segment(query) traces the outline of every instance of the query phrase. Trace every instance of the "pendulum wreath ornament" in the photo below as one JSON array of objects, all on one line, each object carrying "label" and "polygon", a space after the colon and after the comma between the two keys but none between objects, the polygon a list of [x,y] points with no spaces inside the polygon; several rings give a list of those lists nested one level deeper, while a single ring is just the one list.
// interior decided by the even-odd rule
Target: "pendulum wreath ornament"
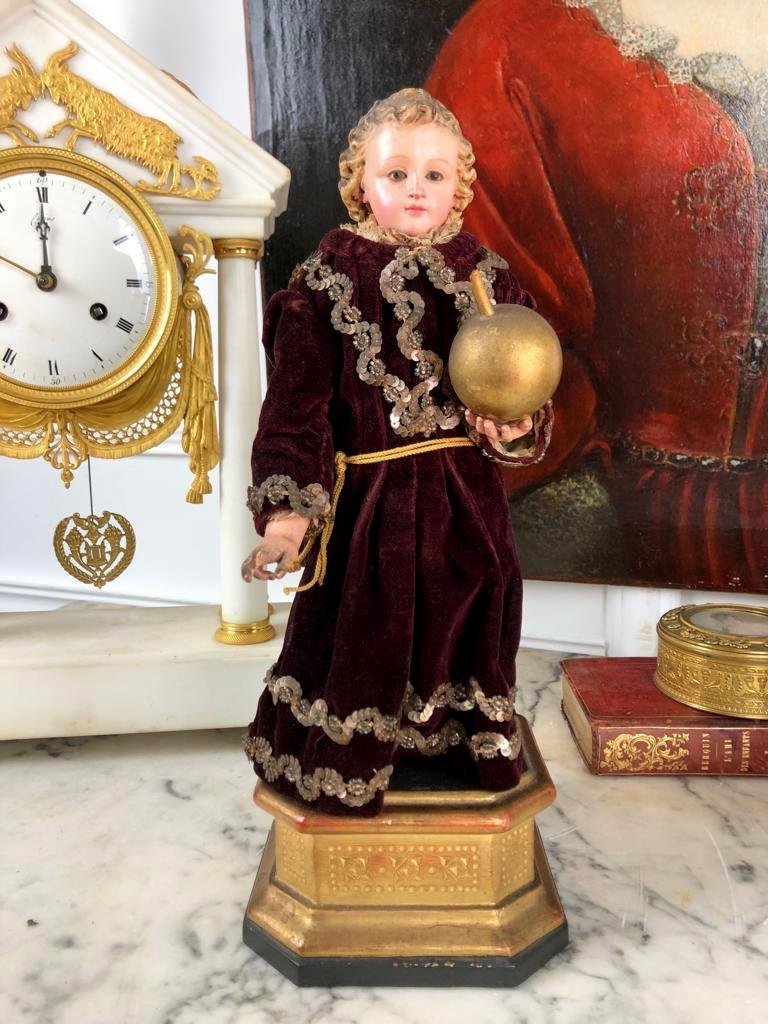
[{"label": "pendulum wreath ornament", "polygon": [[90,457],[88,463],[88,475],[91,513],[87,517],[74,513],[59,522],[54,533],[53,545],[57,559],[64,570],[80,582],[101,589],[107,583],[117,578],[132,562],[136,547],[135,533],[129,521],[120,514],[105,510],[99,515],[94,515]]}]

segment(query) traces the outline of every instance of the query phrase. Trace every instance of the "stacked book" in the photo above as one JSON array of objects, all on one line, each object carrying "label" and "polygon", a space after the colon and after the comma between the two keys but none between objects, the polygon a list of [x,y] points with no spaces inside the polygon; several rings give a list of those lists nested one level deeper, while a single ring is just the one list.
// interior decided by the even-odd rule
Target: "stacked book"
[{"label": "stacked book", "polygon": [[575,658],[563,661],[563,711],[577,745],[590,771],[595,774],[642,775],[768,775],[768,720],[741,719],[696,710],[669,698],[659,691],[652,680],[657,663],[656,658]]}]

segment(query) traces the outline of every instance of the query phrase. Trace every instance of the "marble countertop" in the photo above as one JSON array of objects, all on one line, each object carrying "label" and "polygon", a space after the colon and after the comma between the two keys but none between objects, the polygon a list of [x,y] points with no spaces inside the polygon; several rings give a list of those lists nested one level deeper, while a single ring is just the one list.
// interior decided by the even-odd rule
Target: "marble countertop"
[{"label": "marble countertop", "polygon": [[584,767],[561,716],[558,654],[528,651],[520,654],[518,709],[529,718],[560,794],[555,804],[537,818],[569,922],[571,946],[516,990],[296,989],[242,944],[240,925],[270,820],[250,803],[253,780],[236,730],[0,742],[3,814],[0,853],[0,1019],[5,1024],[349,1024],[413,1024],[436,1019],[442,1024],[506,1024],[678,1022],[755,1024],[768,1016],[768,779],[591,777]]}]

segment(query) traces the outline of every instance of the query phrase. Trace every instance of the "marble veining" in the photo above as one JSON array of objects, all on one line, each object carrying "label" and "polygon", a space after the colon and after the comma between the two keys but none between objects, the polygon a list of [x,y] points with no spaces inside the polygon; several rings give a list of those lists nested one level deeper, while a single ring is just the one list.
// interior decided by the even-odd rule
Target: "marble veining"
[{"label": "marble veining", "polygon": [[0,1021],[7,1024],[402,1024],[439,1020],[441,1024],[563,1024],[763,1022],[768,986],[768,779],[592,778],[584,768],[560,713],[559,654],[527,651],[519,659],[519,710],[529,717],[559,791],[557,802],[537,818],[569,920],[571,947],[516,990],[296,989],[240,943],[241,920],[270,820],[249,801],[253,782],[236,730],[0,742],[3,824],[0,842]]}]

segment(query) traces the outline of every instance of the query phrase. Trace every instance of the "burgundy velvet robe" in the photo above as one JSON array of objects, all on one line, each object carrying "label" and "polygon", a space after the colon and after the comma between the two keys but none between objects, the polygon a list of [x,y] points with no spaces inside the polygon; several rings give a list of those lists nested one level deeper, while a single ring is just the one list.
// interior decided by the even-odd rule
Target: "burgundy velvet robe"
[{"label": "burgundy velvet robe", "polygon": [[[378,813],[394,765],[427,755],[464,779],[496,791],[516,785],[522,769],[513,705],[521,613],[521,580],[504,486],[496,461],[524,465],[541,458],[550,436],[551,408],[536,414],[533,434],[507,447],[474,435],[475,445],[429,452],[373,465],[349,465],[330,540],[325,582],[295,596],[281,655],[270,673],[245,745],[257,773],[283,794],[329,813],[371,815]],[[254,444],[249,502],[259,533],[277,510],[292,508],[322,524],[333,487],[334,452],[368,453],[436,437],[468,436],[463,410],[443,374],[418,408],[455,402],[454,416],[437,426],[419,413],[407,431],[392,424],[393,396],[418,387],[427,355],[446,360],[459,320],[454,296],[433,285],[419,262],[416,276],[394,277],[394,284],[411,302],[401,307],[381,290],[382,271],[406,250],[340,228],[325,236],[317,253],[294,273],[290,287],[272,297],[265,313],[264,344],[273,369]],[[463,233],[427,251],[442,267],[441,283],[464,282],[479,262],[499,302],[530,301],[497,258],[497,269],[488,266],[489,255],[471,234]],[[395,336],[419,295],[425,304],[419,329],[423,357],[405,355]],[[367,352],[359,332],[380,327],[380,352]],[[384,370],[390,375],[387,388],[360,377]],[[303,582],[313,574],[316,548],[308,556]]]}]

